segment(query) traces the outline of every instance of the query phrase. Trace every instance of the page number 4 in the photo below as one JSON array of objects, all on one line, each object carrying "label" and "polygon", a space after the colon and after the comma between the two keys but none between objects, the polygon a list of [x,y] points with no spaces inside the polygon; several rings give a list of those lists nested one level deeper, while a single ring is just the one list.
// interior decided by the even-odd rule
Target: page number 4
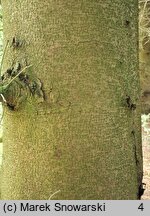
[{"label": "page number 4", "polygon": [[143,203],[141,203],[138,208],[139,210],[143,211],[144,209]]}]

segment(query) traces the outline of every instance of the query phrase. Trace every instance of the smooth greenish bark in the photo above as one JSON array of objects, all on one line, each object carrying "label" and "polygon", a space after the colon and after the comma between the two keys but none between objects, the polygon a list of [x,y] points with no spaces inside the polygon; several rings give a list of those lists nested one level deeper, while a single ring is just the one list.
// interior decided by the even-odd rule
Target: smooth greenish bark
[{"label": "smooth greenish bark", "polygon": [[80,1],[72,0],[44,1],[36,0],[18,0],[10,1],[2,1],[4,18],[4,31],[5,41],[10,40],[15,36],[23,41],[23,46],[13,49],[9,46],[4,63],[4,72],[13,61],[26,62],[33,65],[31,71],[41,80],[45,98],[44,102],[40,103],[31,97],[16,111],[11,111],[6,107],[4,111],[4,151],[3,168],[2,199],[49,199],[52,194],[58,191],[51,199],[137,199],[139,186],[142,180],[142,162],[140,116],[140,95],[138,65],[138,32],[138,18],[138,1],[132,0],[94,1],[86,0]]}]

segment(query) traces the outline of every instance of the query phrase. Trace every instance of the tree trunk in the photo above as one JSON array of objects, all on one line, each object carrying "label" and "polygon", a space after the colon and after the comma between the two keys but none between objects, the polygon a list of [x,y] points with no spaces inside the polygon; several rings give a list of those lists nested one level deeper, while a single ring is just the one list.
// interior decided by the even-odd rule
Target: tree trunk
[{"label": "tree trunk", "polygon": [[[19,90],[12,85],[11,95],[6,95],[7,105],[4,109],[4,133],[3,137],[4,147],[2,192],[2,199],[107,199],[138,199],[142,178],[142,165],[140,115],[140,90],[139,86],[137,33],[138,25],[138,1],[132,0],[125,1],[121,0],[106,1],[88,0],[82,1],[70,0],[57,1],[25,0],[16,1],[3,0],[4,30],[5,43],[9,40],[4,62],[3,71],[19,62],[23,68],[27,65],[33,65],[26,69],[26,74],[29,78],[29,84],[20,82],[18,76],[11,84],[17,84],[18,88],[23,88],[21,96],[25,96],[23,100],[16,96]],[[36,80],[38,91],[34,95],[29,85]],[[42,88],[37,80],[42,83]]]}]

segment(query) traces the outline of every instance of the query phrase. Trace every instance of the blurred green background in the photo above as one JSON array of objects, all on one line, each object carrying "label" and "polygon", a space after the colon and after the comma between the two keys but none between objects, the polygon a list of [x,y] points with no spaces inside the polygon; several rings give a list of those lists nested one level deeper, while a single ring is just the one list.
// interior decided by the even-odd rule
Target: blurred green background
[{"label": "blurred green background", "polygon": [[[1,62],[3,47],[3,33],[2,18],[2,9],[0,4],[0,62]],[[2,153],[3,149],[2,140],[2,111],[3,113],[2,109],[2,105],[0,102],[0,167],[1,169],[2,159]]]}]

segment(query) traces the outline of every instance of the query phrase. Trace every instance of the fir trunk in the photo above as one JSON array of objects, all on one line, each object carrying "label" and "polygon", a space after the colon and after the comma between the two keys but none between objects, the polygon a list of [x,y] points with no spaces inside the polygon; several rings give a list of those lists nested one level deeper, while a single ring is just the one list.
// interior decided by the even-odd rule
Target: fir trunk
[{"label": "fir trunk", "polygon": [[[140,115],[140,95],[138,65],[138,32],[138,0],[110,0],[105,1],[89,0],[80,1],[72,0],[44,1],[38,0],[16,0],[12,1],[2,0],[4,20],[4,34],[5,42],[9,39],[9,44],[13,41],[12,46],[8,46],[4,61],[3,72],[17,62],[24,64],[33,65],[25,71],[28,75],[33,74],[33,79],[39,79],[42,84],[40,91],[44,92],[43,101],[28,92],[24,91],[25,99],[21,104],[19,99],[15,97],[16,109],[12,110],[10,106],[4,106],[4,147],[2,191],[2,199],[49,199],[52,194],[57,192],[51,199],[139,199],[139,189],[142,179],[142,165]],[[21,41],[17,47],[12,37],[17,37],[16,41]]]}]

